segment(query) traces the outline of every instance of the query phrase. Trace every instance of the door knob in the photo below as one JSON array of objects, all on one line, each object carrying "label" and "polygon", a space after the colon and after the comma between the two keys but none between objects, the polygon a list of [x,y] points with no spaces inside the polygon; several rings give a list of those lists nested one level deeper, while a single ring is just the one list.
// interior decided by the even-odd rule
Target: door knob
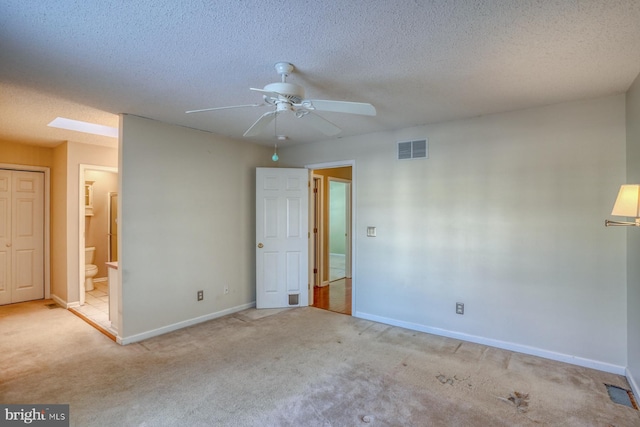
[{"label": "door knob", "polygon": [[6,243],[6,247],[11,247],[11,243]]},{"label": "door knob", "polygon": [[259,248],[263,248],[265,246],[261,243],[258,243],[257,247]]}]

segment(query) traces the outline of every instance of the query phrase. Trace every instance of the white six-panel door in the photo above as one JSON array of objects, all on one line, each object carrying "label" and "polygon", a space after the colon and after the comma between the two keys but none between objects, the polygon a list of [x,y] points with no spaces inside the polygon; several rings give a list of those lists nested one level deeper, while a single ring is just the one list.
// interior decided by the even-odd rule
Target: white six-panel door
[{"label": "white six-panel door", "polygon": [[308,305],[308,171],[304,169],[282,168],[256,168],[256,308],[277,308]]},{"label": "white six-panel door", "polygon": [[40,172],[32,172],[0,170],[0,305],[44,298],[44,174]]}]

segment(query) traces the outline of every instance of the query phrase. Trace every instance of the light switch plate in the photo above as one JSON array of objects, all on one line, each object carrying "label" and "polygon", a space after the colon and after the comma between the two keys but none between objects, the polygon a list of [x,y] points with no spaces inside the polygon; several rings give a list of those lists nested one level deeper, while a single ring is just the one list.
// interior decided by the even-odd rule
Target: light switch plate
[{"label": "light switch plate", "polygon": [[370,226],[368,226],[367,229],[367,237],[376,237],[376,227]]}]

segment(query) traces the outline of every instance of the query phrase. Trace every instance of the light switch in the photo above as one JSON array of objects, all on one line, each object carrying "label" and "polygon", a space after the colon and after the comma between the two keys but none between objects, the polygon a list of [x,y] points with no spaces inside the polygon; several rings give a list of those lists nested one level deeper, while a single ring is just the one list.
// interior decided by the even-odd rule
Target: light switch
[{"label": "light switch", "polygon": [[367,229],[367,237],[376,237],[376,227],[370,226],[368,226]]}]

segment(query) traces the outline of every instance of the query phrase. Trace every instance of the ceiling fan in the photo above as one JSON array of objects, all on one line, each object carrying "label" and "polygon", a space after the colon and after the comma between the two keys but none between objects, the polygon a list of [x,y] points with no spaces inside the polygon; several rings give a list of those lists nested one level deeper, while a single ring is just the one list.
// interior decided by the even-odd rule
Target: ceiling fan
[{"label": "ceiling fan", "polygon": [[210,108],[186,111],[186,113],[194,113],[237,108],[271,106],[275,108],[271,111],[265,113],[244,133],[243,137],[252,137],[263,133],[268,125],[282,112],[290,111],[298,118],[328,136],[334,136],[340,133],[341,129],[326,119],[315,113],[321,111],[376,116],[376,110],[374,106],[368,103],[327,100],[305,99],[303,87],[297,84],[286,82],[286,78],[295,69],[292,64],[285,62],[277,62],[275,66],[276,71],[281,77],[281,82],[268,84],[263,89],[251,88],[249,89],[263,94],[263,103]]}]

